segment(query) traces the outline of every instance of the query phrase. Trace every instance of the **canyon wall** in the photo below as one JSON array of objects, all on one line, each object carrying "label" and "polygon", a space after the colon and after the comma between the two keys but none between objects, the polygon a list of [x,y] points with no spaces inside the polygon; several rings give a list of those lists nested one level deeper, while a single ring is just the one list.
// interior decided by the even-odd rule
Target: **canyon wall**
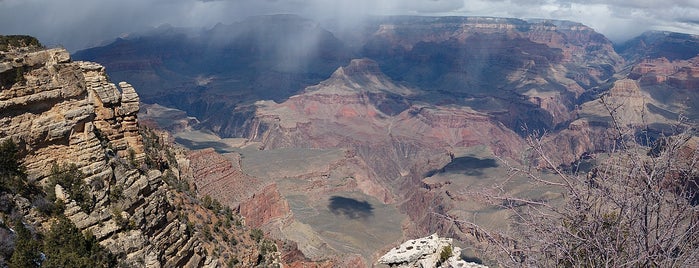
[{"label": "canyon wall", "polygon": [[[52,174],[52,166],[63,167],[72,164],[85,175],[83,179],[91,199],[89,209],[76,202],[63,187],[56,186],[55,195],[66,203],[64,213],[80,230],[91,232],[100,243],[119,258],[123,265],[144,267],[201,266],[217,267],[226,261],[212,252],[217,247],[198,230],[205,227],[195,219],[194,214],[216,220],[217,216],[166,183],[164,178],[183,175],[175,162],[166,168],[149,168],[146,159],[159,156],[146,154],[143,138],[138,125],[139,98],[132,86],[121,81],[118,86],[110,82],[102,65],[89,62],[72,62],[66,49],[11,49],[0,56],[0,140],[11,140],[18,145],[22,163],[26,168],[30,183],[41,187]],[[243,249],[243,244],[254,245],[243,230],[234,229],[224,233],[237,232],[242,246],[216,250],[230,257],[237,257],[242,264],[255,266],[258,262],[258,248]],[[18,205],[19,212],[28,223],[43,229],[51,226],[51,221],[33,205]],[[2,195],[18,204],[27,204],[28,200],[18,194],[7,193]]]}]

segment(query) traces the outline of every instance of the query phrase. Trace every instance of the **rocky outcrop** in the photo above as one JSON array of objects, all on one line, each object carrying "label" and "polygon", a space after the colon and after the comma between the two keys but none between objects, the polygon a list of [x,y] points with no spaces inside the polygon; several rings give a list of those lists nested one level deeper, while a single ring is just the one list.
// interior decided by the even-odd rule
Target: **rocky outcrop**
[{"label": "rocky outcrop", "polygon": [[236,154],[230,154],[226,157],[216,153],[212,148],[190,152],[187,156],[193,177],[193,181],[201,197],[208,195],[233,208],[239,207],[240,203],[247,200],[263,186],[261,181],[242,172],[240,165],[240,156]]},{"label": "rocky outcrop", "polygon": [[270,184],[255,194],[245,202],[240,204],[239,213],[246,218],[246,223],[254,227],[259,227],[274,220],[282,220],[286,217],[290,217],[291,213],[289,205],[285,198],[280,194],[276,184]]},{"label": "rocky outcrop", "polygon": [[138,161],[144,159],[144,152],[140,134],[138,132],[137,114],[139,110],[139,98],[132,86],[125,82],[120,82],[118,87],[122,90],[120,92],[115,85],[107,81],[105,70],[102,66],[94,63],[86,62],[79,62],[80,67],[83,72],[87,88],[93,95],[92,97],[95,104],[95,115],[94,123],[100,135],[105,136],[111,143],[117,154],[121,157],[128,157]]},{"label": "rocky outcrop", "polygon": [[699,87],[699,56],[686,60],[680,60],[670,61],[666,58],[646,59],[633,66],[631,72],[628,77],[635,80],[638,80],[641,85],[646,86],[650,86],[662,84],[666,84],[678,89],[692,90]]},{"label": "rocky outcrop", "polygon": [[[23,163],[32,182],[41,185],[50,174],[52,165],[74,164],[85,176],[84,180],[92,199],[90,209],[82,207],[58,184],[55,189],[56,196],[66,202],[65,215],[81,230],[89,230],[103,246],[118,256],[123,265],[143,267],[169,267],[178,266],[195,267],[220,265],[223,261],[212,255],[211,243],[201,234],[194,231],[183,211],[183,207],[202,208],[196,203],[188,200],[165,183],[164,176],[180,175],[176,162],[150,170],[145,160],[144,142],[138,126],[139,97],[129,84],[122,82],[118,87],[109,81],[101,65],[88,62],[72,62],[65,49],[49,49],[33,52],[6,52],[2,61],[0,100],[0,140],[10,139],[19,145]],[[31,222],[42,226],[45,222],[41,215],[33,212],[36,208],[27,207],[25,216]],[[249,260],[240,260],[253,266],[258,259],[254,248]]]},{"label": "rocky outcrop", "polygon": [[187,156],[198,192],[201,197],[209,196],[218,200],[224,204],[236,209],[244,218],[247,225],[255,228],[259,228],[273,220],[289,217],[291,212],[287,201],[282,197],[275,184],[264,185],[261,180],[243,173],[240,166],[240,156],[236,154],[229,154],[225,157],[211,149],[190,152]]},{"label": "rocky outcrop", "polygon": [[461,259],[461,248],[452,246],[452,238],[440,238],[436,233],[430,236],[407,241],[400,245],[392,249],[378,260],[379,263],[387,265],[391,267],[407,268],[438,267],[453,267],[476,268],[487,268],[487,266],[474,263],[467,262]]}]

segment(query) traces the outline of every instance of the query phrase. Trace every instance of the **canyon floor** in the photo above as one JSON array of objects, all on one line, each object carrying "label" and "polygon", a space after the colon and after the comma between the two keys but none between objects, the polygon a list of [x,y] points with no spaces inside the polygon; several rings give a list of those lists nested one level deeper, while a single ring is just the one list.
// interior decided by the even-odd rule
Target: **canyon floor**
[{"label": "canyon floor", "polygon": [[[244,172],[263,181],[276,182],[279,190],[290,206],[294,221],[276,231],[276,235],[297,242],[310,259],[322,259],[342,253],[357,254],[368,260],[376,259],[386,247],[399,242],[404,238],[402,227],[407,216],[400,212],[396,204],[386,204],[375,198],[348,187],[351,179],[340,173],[331,173],[326,167],[344,159],[344,149],[285,149],[259,150],[256,144],[247,144],[241,139],[221,139],[214,134],[203,131],[183,131],[174,134],[177,142],[192,150],[211,148],[224,155],[239,154]],[[313,189],[317,187],[322,184],[322,189]]]}]

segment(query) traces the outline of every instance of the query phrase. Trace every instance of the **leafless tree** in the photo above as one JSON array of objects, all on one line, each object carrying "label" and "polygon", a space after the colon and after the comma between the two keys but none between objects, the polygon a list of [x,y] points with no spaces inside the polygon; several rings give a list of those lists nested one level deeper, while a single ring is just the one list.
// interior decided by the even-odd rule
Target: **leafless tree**
[{"label": "leafless tree", "polygon": [[511,211],[511,228],[506,232],[496,232],[482,228],[472,223],[461,221],[482,232],[488,246],[487,257],[506,267],[699,267],[699,181],[697,141],[691,127],[680,123],[677,128],[682,130],[672,135],[658,137],[652,147],[637,141],[638,128],[621,123],[615,115],[615,108],[601,100],[612,116],[611,126],[614,130],[613,147],[597,159],[597,164],[587,172],[577,172],[565,171],[551,159],[544,143],[546,135],[532,135],[527,140],[533,154],[553,176],[543,176],[535,169],[510,166],[511,176],[525,176],[534,183],[557,188],[563,197],[555,200],[533,200],[507,195],[502,184],[482,196],[492,204],[497,204]]}]

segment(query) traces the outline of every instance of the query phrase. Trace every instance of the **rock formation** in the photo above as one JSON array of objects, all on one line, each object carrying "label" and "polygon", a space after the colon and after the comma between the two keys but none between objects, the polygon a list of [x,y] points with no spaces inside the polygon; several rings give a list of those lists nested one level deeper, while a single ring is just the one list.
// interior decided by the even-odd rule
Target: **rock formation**
[{"label": "rock formation", "polygon": [[672,62],[665,58],[647,59],[633,66],[629,78],[639,81],[643,86],[651,86],[666,83],[670,86],[679,89],[692,90],[699,87],[699,56],[686,60],[676,60]]},{"label": "rock formation", "polygon": [[[396,84],[380,72],[371,60],[352,60],[349,66],[340,68],[327,80],[316,86],[307,88],[305,93],[291,98],[284,103],[260,102],[249,139],[261,141],[266,148],[348,148],[366,163],[374,175],[369,179],[388,189],[401,189],[403,185],[412,185],[411,180],[405,177],[421,176],[428,160],[441,155],[447,156],[450,148],[487,144],[497,155],[512,156],[522,145],[517,135],[490,116],[465,107],[435,106],[409,102],[408,98],[419,92]],[[392,199],[378,196],[380,200]],[[375,192],[367,189],[366,193]]]},{"label": "rock formation", "polygon": [[542,20],[525,21],[516,19],[473,17],[397,17],[378,20],[368,31],[373,31],[364,46],[363,56],[376,60],[386,71],[387,75],[396,81],[404,81],[423,90],[439,94],[443,102],[464,104],[482,112],[502,115],[497,118],[513,130],[521,133],[522,121],[531,129],[551,129],[575,117],[574,108],[583,93],[609,79],[624,61],[614,50],[610,41],[587,26],[574,22]]},{"label": "rock formation", "polygon": [[686,60],[695,57],[699,54],[699,38],[695,35],[674,32],[660,31],[648,31],[622,44],[617,47],[618,52],[628,60],[633,63],[637,63],[646,59],[652,59],[665,58],[671,61],[680,60]]},{"label": "rock formation", "polygon": [[467,262],[461,259],[461,248],[452,246],[452,238],[441,238],[436,234],[427,237],[409,240],[394,248],[380,258],[378,262],[392,267],[405,268],[445,267],[482,268],[487,268],[487,266],[474,263]]},{"label": "rock formation", "polygon": [[[547,147],[553,154],[555,161],[565,165],[573,162],[586,155],[609,150],[614,146],[613,142],[615,135],[613,128],[612,116],[628,131],[637,131],[640,135],[649,135],[641,139],[655,139],[659,133],[674,134],[679,123],[696,124],[690,121],[699,114],[699,109],[694,100],[698,97],[699,79],[699,55],[686,60],[669,60],[665,58],[647,58],[629,66],[629,71],[626,76],[613,82],[603,96],[604,103],[597,99],[583,103],[579,106],[578,118],[569,123],[568,127],[546,138]],[[645,129],[646,134],[639,133],[641,129]]]},{"label": "rock formation", "polygon": [[262,185],[260,180],[242,172],[239,161],[240,157],[236,155],[237,161],[227,158],[217,153],[212,149],[204,149],[206,150],[192,151],[187,156],[194,179],[194,183],[197,188],[200,195],[204,196],[208,195],[215,198],[224,204],[228,204],[232,207],[238,207],[242,201],[246,200],[258,190]]},{"label": "rock formation", "polygon": [[[198,267],[217,267],[226,262],[218,256],[238,257],[241,264],[254,265],[259,263],[258,254],[273,262],[275,257],[263,256],[255,246],[243,250],[243,244],[256,245],[240,227],[216,234],[213,239],[238,235],[241,247],[214,246],[207,236],[196,230],[209,228],[207,224],[198,223],[194,214],[205,215],[209,222],[221,221],[221,217],[205,209],[182,193],[174,190],[165,182],[165,178],[184,179],[188,174],[181,173],[179,168],[190,169],[173,162],[151,170],[146,160],[161,157],[157,155],[146,155],[146,148],[138,125],[139,97],[129,84],[121,82],[118,87],[109,81],[103,67],[97,63],[71,61],[68,52],[62,48],[32,51],[12,50],[3,53],[0,72],[0,140],[11,140],[19,146],[22,159],[31,183],[39,185],[45,184],[52,171],[51,166],[73,164],[85,175],[84,181],[92,198],[90,209],[85,210],[58,184],[55,190],[57,197],[66,203],[64,214],[81,230],[93,233],[99,243],[118,256],[123,265],[143,267],[171,267],[175,266]],[[31,206],[18,206],[25,220],[41,229],[51,224],[36,208]],[[16,203],[28,202],[23,196],[10,196]],[[214,250],[224,255],[213,255]]]}]

